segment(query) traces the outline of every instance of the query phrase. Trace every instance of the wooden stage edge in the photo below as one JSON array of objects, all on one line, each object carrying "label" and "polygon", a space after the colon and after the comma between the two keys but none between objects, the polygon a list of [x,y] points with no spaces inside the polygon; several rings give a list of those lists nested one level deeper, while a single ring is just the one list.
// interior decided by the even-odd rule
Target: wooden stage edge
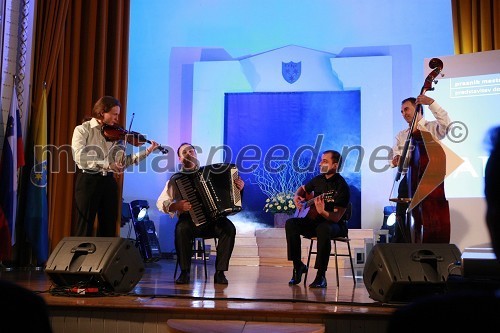
[{"label": "wooden stage edge", "polygon": [[[55,293],[50,277],[42,270],[22,270],[0,271],[0,279],[9,280],[40,294],[48,304],[54,333],[79,332],[174,332],[167,324],[168,319],[178,319],[259,322],[291,324],[289,323],[315,323],[324,325],[326,332],[385,332],[388,318],[399,305],[376,302],[370,298],[362,279],[362,269],[356,268],[356,284],[354,284],[350,269],[344,268],[339,269],[340,288],[336,286],[335,267],[327,272],[328,287],[324,289],[312,289],[303,284],[289,287],[288,283],[292,272],[291,267],[275,266],[256,266],[232,265],[226,275],[229,281],[229,286],[213,284],[214,260],[213,255],[208,262],[208,278],[205,282],[203,263],[197,260],[193,261],[190,285],[175,285],[174,280],[175,261],[171,259],[162,259],[155,263],[147,263],[144,275],[131,291],[125,294],[109,294],[96,296]],[[315,270],[310,267],[308,283],[314,278]]]}]

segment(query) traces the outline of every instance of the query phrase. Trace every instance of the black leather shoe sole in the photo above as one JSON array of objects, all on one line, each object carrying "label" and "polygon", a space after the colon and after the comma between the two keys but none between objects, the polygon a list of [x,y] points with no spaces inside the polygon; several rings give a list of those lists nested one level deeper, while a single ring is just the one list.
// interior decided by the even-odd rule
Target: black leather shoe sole
[{"label": "black leather shoe sole", "polygon": [[308,268],[304,263],[298,270],[296,269],[293,270],[293,275],[290,281],[289,280],[289,285],[296,285],[300,283],[302,278],[302,275],[306,273],[308,269]]}]

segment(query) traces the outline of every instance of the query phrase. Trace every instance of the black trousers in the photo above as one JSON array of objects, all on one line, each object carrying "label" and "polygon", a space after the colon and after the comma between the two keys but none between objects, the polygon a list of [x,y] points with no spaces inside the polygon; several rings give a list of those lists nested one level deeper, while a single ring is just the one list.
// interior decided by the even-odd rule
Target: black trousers
[{"label": "black trousers", "polygon": [[[394,243],[411,243],[411,219],[408,218],[407,210],[410,204],[407,203],[396,203],[396,223],[394,231],[394,236],[391,242]],[[400,182],[398,189],[398,198],[408,198],[410,197],[407,177],[406,174]]]},{"label": "black trousers", "polygon": [[320,271],[326,271],[328,266],[331,249],[331,238],[347,236],[347,227],[344,222],[335,223],[324,221],[311,220],[307,218],[291,218],[286,221],[285,228],[287,243],[287,252],[288,260],[294,262],[294,264],[301,261],[301,236],[312,237],[317,236],[317,254],[314,268]]},{"label": "black trousers", "polygon": [[98,223],[96,236],[103,237],[116,237],[119,199],[118,201],[118,185],[111,173],[106,176],[99,174],[82,173],[78,171],[75,187],[75,196],[77,216],[75,236],[84,237],[89,237],[93,235],[94,222],[96,217],[98,218]]},{"label": "black trousers", "polygon": [[175,232],[175,246],[181,270],[190,270],[192,251],[192,242],[195,237],[210,238],[217,238],[217,252],[215,266],[217,271],[228,271],[229,263],[235,243],[236,229],[233,223],[227,217],[222,217],[215,221],[196,226],[188,214],[181,214],[176,225]]}]

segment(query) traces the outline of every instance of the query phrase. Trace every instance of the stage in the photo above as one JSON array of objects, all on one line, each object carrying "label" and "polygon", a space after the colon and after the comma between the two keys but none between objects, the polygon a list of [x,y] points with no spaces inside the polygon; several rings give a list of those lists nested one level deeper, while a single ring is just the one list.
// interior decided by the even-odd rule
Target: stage
[{"label": "stage", "polygon": [[[327,271],[328,285],[327,289],[311,289],[304,285],[288,286],[292,271],[291,267],[232,265],[226,275],[230,285],[213,285],[214,256],[208,262],[208,278],[205,282],[203,261],[193,260],[190,285],[176,285],[174,281],[175,259],[162,259],[153,263],[146,263],[145,273],[135,287],[127,294],[84,295],[56,292],[49,277],[43,270],[21,269],[0,272],[0,279],[12,281],[41,295],[48,303],[54,333],[71,332],[173,332],[166,323],[170,319],[210,320],[217,320],[222,325],[231,321],[264,322],[274,325],[284,331],[288,331],[284,325],[292,323],[315,323],[324,325],[326,332],[384,332],[389,316],[400,305],[379,303],[370,298],[362,279],[362,270],[356,268],[356,284],[353,283],[351,271],[347,268],[339,268],[340,288],[336,286],[335,268]],[[311,268],[308,283],[314,278],[315,270]]]}]

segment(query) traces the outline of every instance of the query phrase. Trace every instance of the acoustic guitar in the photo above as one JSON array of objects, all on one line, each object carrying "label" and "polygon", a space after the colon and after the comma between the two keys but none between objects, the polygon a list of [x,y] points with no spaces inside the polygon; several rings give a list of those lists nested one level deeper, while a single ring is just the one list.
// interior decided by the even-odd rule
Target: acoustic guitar
[{"label": "acoustic guitar", "polygon": [[302,202],[302,207],[297,209],[294,215],[295,218],[302,218],[306,217],[311,219],[315,219],[317,217],[318,213],[314,205],[314,201],[316,197],[323,197],[324,200],[328,202],[334,202],[337,195],[337,190],[332,190],[321,194],[318,196],[314,197],[314,193],[306,194],[306,200]]}]

